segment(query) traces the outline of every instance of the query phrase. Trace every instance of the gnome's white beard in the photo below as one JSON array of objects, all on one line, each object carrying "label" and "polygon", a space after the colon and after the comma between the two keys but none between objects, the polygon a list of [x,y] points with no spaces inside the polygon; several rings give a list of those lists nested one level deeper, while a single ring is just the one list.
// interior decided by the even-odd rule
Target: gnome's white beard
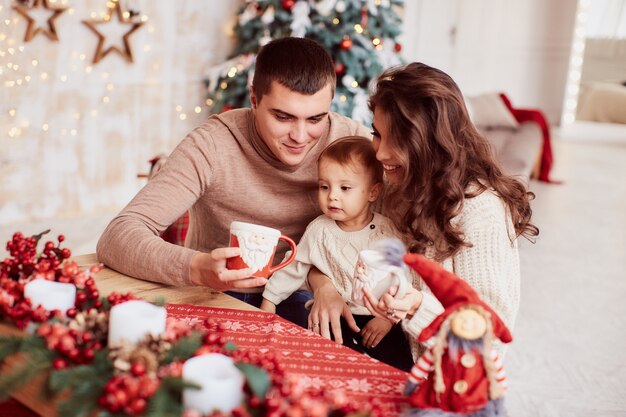
[{"label": "gnome's white beard", "polygon": [[241,249],[241,257],[246,264],[255,272],[261,270],[269,263],[274,251],[276,243],[265,240],[263,244],[254,241],[255,233],[247,231],[239,231],[241,232],[235,233]]}]

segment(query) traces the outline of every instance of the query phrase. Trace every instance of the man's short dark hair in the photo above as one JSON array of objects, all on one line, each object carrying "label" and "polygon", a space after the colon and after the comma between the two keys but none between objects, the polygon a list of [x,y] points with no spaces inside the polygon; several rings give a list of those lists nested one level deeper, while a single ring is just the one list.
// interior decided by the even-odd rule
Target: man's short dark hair
[{"label": "man's short dark hair", "polygon": [[291,37],[286,37],[273,40],[264,46],[259,53],[256,59],[255,69],[252,88],[256,97],[259,102],[265,94],[269,93],[273,80],[295,92],[307,95],[313,95],[330,83],[334,95],[336,76],[333,61],[328,52],[318,43],[310,39]]}]

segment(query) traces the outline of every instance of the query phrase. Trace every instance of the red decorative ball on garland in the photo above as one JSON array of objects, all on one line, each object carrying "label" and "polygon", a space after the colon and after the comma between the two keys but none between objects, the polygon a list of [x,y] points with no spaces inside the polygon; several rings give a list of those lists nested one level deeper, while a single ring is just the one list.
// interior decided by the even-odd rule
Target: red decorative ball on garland
[{"label": "red decorative ball on garland", "polygon": [[347,37],[340,42],[340,45],[341,49],[346,50],[352,49],[351,48],[353,43],[351,39]]},{"label": "red decorative ball on garland", "polygon": [[402,48],[402,45],[399,43],[395,43],[394,48],[395,52],[401,52]]},{"label": "red decorative ball on garland", "polygon": [[346,68],[345,69],[345,65],[342,63],[337,63],[335,66],[335,71],[337,75],[340,75],[344,73]]},{"label": "red decorative ball on garland", "polygon": [[295,0],[281,0],[281,5],[283,8],[284,9],[288,11],[291,11],[295,4]]}]

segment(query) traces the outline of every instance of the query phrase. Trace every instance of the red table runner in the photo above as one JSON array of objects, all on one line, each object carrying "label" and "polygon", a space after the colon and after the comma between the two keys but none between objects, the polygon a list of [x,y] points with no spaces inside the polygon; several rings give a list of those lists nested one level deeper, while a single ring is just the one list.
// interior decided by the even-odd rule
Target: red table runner
[{"label": "red table runner", "polygon": [[362,404],[376,397],[385,407],[385,416],[397,416],[406,402],[402,392],[407,379],[407,374],[397,369],[338,344],[300,327],[273,314],[268,313],[174,304],[167,304],[168,315],[192,325],[204,323],[206,318],[216,319],[223,325],[225,337],[243,349],[253,349],[263,352],[273,351],[284,366],[286,372],[297,376],[305,388],[340,389],[357,404]]}]

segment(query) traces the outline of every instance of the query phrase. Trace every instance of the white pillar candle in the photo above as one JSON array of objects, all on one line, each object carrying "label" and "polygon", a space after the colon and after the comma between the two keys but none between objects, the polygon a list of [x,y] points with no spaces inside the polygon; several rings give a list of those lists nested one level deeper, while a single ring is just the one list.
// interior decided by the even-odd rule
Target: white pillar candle
[{"label": "white pillar candle", "polygon": [[199,411],[204,415],[216,410],[227,413],[240,404],[244,398],[243,388],[244,382],[244,376],[234,364],[232,358],[216,353],[210,353],[191,358],[184,363],[182,374],[183,379],[200,385],[200,389],[187,388],[183,390],[183,406],[185,410],[192,409]]},{"label": "white pillar candle", "polygon": [[35,308],[41,305],[45,309],[49,311],[58,310],[65,314],[68,309],[75,306],[76,288],[74,284],[68,283],[62,283],[39,278],[28,282],[24,287],[24,297],[30,299],[31,305]]},{"label": "white pillar candle", "polygon": [[114,306],[110,308],[108,341],[109,345],[121,344],[122,339],[134,344],[148,333],[155,335],[155,336],[165,332],[166,322],[166,309],[141,300],[131,300]]}]

